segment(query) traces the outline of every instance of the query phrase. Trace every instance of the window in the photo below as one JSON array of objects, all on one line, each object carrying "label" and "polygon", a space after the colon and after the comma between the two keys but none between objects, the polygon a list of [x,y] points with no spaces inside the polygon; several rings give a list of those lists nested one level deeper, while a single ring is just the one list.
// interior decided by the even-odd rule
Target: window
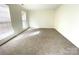
[{"label": "window", "polygon": [[8,5],[6,5],[0,4],[0,40],[1,40],[6,37],[9,36],[14,33],[14,31],[11,24],[10,14]]},{"label": "window", "polygon": [[22,11],[22,19],[23,29],[24,29],[28,28],[28,24],[26,16],[27,16],[25,11]]}]

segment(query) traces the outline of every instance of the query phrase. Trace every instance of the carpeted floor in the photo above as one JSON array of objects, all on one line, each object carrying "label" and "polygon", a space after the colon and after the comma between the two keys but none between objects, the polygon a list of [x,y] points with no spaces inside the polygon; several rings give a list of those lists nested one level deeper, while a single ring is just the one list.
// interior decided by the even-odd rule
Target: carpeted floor
[{"label": "carpeted floor", "polygon": [[15,38],[8,42],[2,46],[0,48],[0,54],[3,55],[75,55],[79,54],[79,48],[78,48],[75,46],[69,41],[56,31],[57,30],[51,29],[45,29],[41,28],[43,29],[31,29],[27,31],[26,31]]}]

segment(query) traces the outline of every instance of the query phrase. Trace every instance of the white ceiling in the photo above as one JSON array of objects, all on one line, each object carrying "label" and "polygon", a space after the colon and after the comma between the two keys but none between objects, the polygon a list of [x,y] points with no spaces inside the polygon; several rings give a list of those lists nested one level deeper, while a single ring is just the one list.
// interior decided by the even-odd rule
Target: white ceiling
[{"label": "white ceiling", "polygon": [[39,10],[48,9],[52,9],[53,10],[60,6],[60,4],[25,4],[22,6],[28,10]]}]

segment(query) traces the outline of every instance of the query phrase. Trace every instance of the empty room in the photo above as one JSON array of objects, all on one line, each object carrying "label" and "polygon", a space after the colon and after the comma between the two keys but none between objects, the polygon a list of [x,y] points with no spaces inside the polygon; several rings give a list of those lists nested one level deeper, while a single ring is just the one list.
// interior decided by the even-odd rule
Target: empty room
[{"label": "empty room", "polygon": [[79,4],[0,4],[0,55],[79,55]]}]

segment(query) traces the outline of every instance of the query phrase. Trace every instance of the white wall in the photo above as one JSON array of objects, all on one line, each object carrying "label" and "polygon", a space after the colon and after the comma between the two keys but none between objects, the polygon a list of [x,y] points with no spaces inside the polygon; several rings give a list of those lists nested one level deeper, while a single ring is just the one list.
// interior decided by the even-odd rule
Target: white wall
[{"label": "white wall", "polygon": [[53,10],[34,10],[30,11],[29,15],[30,13],[29,21],[30,19],[30,25],[31,27],[40,28],[53,28],[54,25],[53,21],[54,23],[53,14]]},{"label": "white wall", "polygon": [[75,5],[77,4],[73,5],[63,5],[59,8],[56,10],[55,19],[55,28],[63,35],[68,39],[74,44],[78,47],[79,47],[79,5]]}]

